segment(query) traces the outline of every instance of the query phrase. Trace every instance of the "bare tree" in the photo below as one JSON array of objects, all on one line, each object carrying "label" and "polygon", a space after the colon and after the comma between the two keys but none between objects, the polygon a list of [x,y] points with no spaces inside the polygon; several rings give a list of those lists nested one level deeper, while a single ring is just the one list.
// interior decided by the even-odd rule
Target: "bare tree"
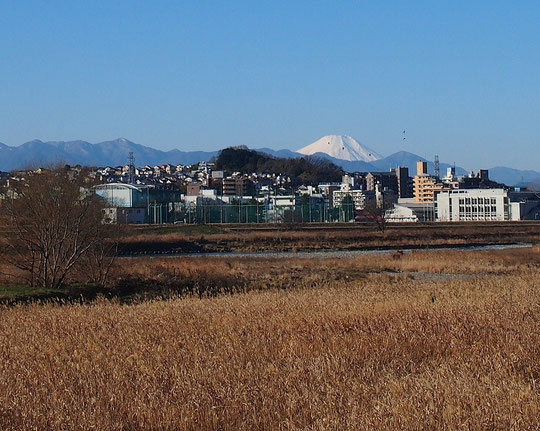
[{"label": "bare tree", "polygon": [[390,212],[394,205],[391,199],[386,199],[382,195],[380,199],[375,198],[367,200],[365,204],[364,211],[365,216],[376,223],[377,227],[381,232],[384,235],[388,222]]},{"label": "bare tree", "polygon": [[100,248],[104,241],[105,226],[102,222],[102,205],[98,197],[84,190],[77,179],[71,179],[65,169],[43,170],[38,173],[30,172],[23,180],[13,183],[4,191],[5,197],[2,209],[9,234],[9,243],[5,254],[7,261],[26,274],[26,280],[30,285],[48,288],[59,288],[84,256]]},{"label": "bare tree", "polygon": [[119,239],[124,231],[124,226],[120,223],[110,224],[112,223],[103,223],[97,233],[97,238],[79,260],[76,265],[77,272],[84,277],[91,283],[104,287],[106,286],[109,279],[110,273],[117,256],[118,252]]}]

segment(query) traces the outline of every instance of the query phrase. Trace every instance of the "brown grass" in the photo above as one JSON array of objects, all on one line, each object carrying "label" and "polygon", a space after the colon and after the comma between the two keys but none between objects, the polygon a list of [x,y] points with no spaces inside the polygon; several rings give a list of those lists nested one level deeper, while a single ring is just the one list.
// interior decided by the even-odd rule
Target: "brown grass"
[{"label": "brown grass", "polygon": [[0,429],[234,429],[538,429],[540,361],[540,297],[538,291],[540,252],[539,248],[490,252],[416,253],[394,256],[323,260],[294,259],[287,261],[252,259],[227,262],[214,259],[164,259],[139,262],[131,267],[143,278],[156,278],[175,271],[178,277],[206,271],[207,276],[224,277],[228,274],[252,281],[258,289],[241,294],[199,299],[194,297],[148,302],[127,306],[105,300],[82,306],[32,305],[0,308]]},{"label": "brown grass", "polygon": [[373,225],[351,224],[339,225],[300,225],[286,229],[280,225],[248,225],[244,227],[229,225],[214,232],[208,226],[209,232],[204,231],[201,225],[202,233],[194,234],[193,226],[177,227],[162,227],[158,232],[148,228],[131,227],[122,240],[122,247],[126,252],[149,251],[230,251],[273,250],[354,249],[385,247],[404,247],[494,243],[525,242],[540,243],[540,223],[530,222],[501,222],[437,224],[390,224],[384,235]]}]

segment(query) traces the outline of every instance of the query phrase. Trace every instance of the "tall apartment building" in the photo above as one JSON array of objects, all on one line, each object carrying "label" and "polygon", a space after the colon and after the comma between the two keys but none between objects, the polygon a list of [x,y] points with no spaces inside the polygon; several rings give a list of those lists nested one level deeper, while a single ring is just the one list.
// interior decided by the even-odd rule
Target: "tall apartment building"
[{"label": "tall apartment building", "polygon": [[396,169],[397,183],[398,186],[397,195],[400,198],[409,198],[413,197],[412,181],[409,176],[409,172],[408,167],[399,167]]},{"label": "tall apartment building", "polygon": [[427,162],[421,161],[417,161],[417,173],[413,180],[414,199],[415,203],[433,203],[435,199],[435,194],[442,190],[442,185],[437,184],[436,178],[429,175],[427,171]]}]

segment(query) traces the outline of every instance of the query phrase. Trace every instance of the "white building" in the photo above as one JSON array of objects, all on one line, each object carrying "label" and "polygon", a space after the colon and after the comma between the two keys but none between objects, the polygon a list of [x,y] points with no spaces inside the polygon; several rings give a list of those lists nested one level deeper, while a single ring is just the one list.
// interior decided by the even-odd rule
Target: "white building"
[{"label": "white building", "polygon": [[350,183],[342,183],[340,189],[341,190],[334,190],[332,195],[333,197],[333,207],[341,207],[343,202],[346,197],[350,197],[353,203],[356,210],[360,210],[364,209],[366,197],[362,190],[357,190],[351,189]]},{"label": "white building", "polygon": [[278,207],[294,207],[295,205],[296,197],[293,195],[288,195],[286,196],[281,195],[277,196],[272,196],[270,197],[271,207],[275,208]]},{"label": "white building", "polygon": [[417,203],[414,198],[399,198],[398,201],[393,208],[387,211],[387,220],[390,222],[431,222],[435,221],[434,203]]},{"label": "white building", "polygon": [[437,194],[435,202],[436,217],[437,221],[499,221],[510,220],[510,209],[507,191],[503,189],[458,189],[454,190],[441,191]]},{"label": "white building", "polygon": [[150,187],[143,185],[136,185],[121,183],[107,183],[92,187],[95,193],[105,199],[108,204],[113,207],[146,207],[149,200],[149,193]]},{"label": "white building", "polygon": [[412,208],[402,205],[397,204],[391,209],[386,211],[386,220],[389,222],[417,222],[419,221],[418,217],[416,213]]}]

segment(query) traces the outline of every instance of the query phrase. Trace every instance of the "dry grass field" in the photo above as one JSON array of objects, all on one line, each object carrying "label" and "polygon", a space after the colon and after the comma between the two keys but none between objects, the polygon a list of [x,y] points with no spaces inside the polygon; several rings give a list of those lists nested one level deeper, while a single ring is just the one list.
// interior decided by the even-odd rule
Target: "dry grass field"
[{"label": "dry grass field", "polygon": [[167,283],[184,279],[215,285],[228,279],[235,281],[225,290],[236,294],[197,295],[142,301],[128,305],[102,299],[86,305],[35,304],[0,307],[0,429],[75,429],[88,430],[175,429],[272,430],[443,429],[528,430],[539,429],[540,403],[540,246],[526,249],[486,252],[447,251],[359,257],[354,259],[220,260],[210,258],[137,260],[129,264],[129,271],[139,278]]}]

